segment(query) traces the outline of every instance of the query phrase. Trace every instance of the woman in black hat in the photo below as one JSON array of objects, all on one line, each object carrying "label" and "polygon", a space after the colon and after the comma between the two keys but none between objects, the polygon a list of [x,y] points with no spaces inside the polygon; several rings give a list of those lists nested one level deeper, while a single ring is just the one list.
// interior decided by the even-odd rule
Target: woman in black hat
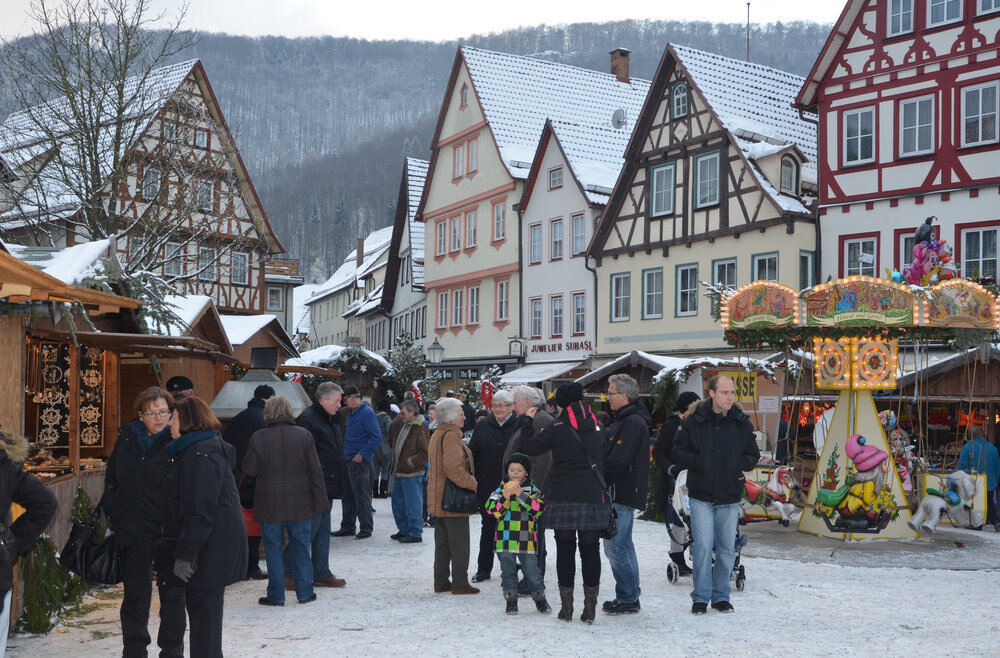
[{"label": "woman in black hat", "polygon": [[[580,553],[584,594],[584,609],[580,620],[593,623],[599,589],[601,566],[599,550],[600,533],[608,528],[610,519],[609,504],[604,495],[604,489],[592,468],[593,463],[599,473],[603,468],[604,436],[593,413],[583,399],[583,388],[575,382],[562,385],[557,389],[554,402],[562,410],[554,424],[535,435],[531,425],[525,426],[521,447],[522,451],[532,456],[552,450],[552,462],[545,491],[546,509],[546,527],[554,529],[557,551],[557,569],[561,606],[558,618],[567,621],[572,620],[577,544]],[[536,409],[528,409],[527,414],[533,417]]]},{"label": "woman in black hat", "polygon": [[672,411],[662,428],[652,451],[653,458],[660,472],[660,480],[657,499],[659,511],[664,515],[670,540],[670,558],[677,565],[680,575],[689,575],[693,572],[684,560],[683,547],[684,529],[676,515],[672,514],[669,501],[673,494],[675,484],[674,479],[668,472],[673,463],[670,458],[673,448],[674,438],[682,422],[696,407],[701,398],[692,391],[685,391],[678,396]]}]

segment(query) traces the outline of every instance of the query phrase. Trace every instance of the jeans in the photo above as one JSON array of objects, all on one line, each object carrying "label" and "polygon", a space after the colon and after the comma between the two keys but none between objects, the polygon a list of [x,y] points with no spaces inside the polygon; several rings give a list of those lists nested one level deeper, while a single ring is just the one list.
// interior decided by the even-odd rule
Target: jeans
[{"label": "jeans", "polygon": [[[692,551],[694,588],[691,596],[694,602],[713,603],[730,600],[730,578],[736,558],[735,542],[737,534],[739,513],[739,503],[716,505],[691,498],[690,503],[691,513]],[[716,562],[712,563],[713,548]]]},{"label": "jeans", "polygon": [[518,587],[518,563],[519,561],[529,592],[533,594],[544,591],[544,586],[539,572],[537,556],[533,554],[522,554],[507,552],[501,552],[497,554],[500,565],[502,591],[507,592],[516,591]]},{"label": "jeans", "polygon": [[[150,638],[147,627],[152,593],[151,571],[155,549],[139,546],[126,546],[124,550],[122,570],[124,592],[120,613],[123,643],[123,657],[146,656]],[[185,612],[185,588],[177,586],[158,586],[160,624],[157,639],[161,656],[171,656],[182,657],[185,629],[187,624]]]},{"label": "jeans", "polygon": [[635,509],[628,506],[612,503],[618,514],[617,521],[618,532],[613,538],[604,540],[604,552],[610,564],[612,572],[616,582],[615,593],[615,600],[620,603],[633,603],[638,602],[640,595],[639,568],[632,537],[633,526]]},{"label": "jeans", "polygon": [[225,587],[218,588],[186,588],[185,603],[190,620],[189,653],[191,658],[222,658],[222,640],[224,597]]},{"label": "jeans", "polygon": [[12,590],[9,590],[3,598],[3,610],[0,614],[0,656],[6,656],[6,648],[10,623],[10,611],[12,600]]},{"label": "jeans", "polygon": [[268,575],[267,598],[276,602],[285,602],[285,572],[281,551],[283,531],[287,530],[288,538],[288,547],[291,557],[291,568],[296,596],[299,602],[313,596],[313,570],[309,554],[309,549],[312,526],[311,518],[306,520],[284,523],[261,523]]},{"label": "jeans", "polygon": [[[347,462],[350,487],[353,497],[354,510],[359,526],[359,531],[371,533],[373,529],[372,500],[372,485],[374,477],[372,462],[364,459],[360,462],[356,462],[352,459]],[[350,523],[353,528],[353,518]]]},{"label": "jeans", "polygon": [[422,521],[423,489],[419,477],[395,477],[391,497],[392,511],[398,532],[406,536],[417,537],[422,537],[423,525]]},{"label": "jeans", "polygon": [[[313,582],[330,577],[333,575],[329,569],[330,535],[330,525],[329,512],[323,512],[310,519],[310,550],[313,578]],[[289,546],[287,544],[282,553],[283,565],[286,573],[292,573],[292,558]]]}]

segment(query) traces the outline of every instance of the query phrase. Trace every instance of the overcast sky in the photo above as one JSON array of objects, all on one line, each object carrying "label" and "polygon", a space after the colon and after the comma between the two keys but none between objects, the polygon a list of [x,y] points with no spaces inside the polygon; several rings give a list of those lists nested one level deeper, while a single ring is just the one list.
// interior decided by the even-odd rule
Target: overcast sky
[{"label": "overcast sky", "polygon": [[[234,34],[299,36],[318,35],[346,36],[371,39],[407,39],[448,40],[480,33],[494,32],[519,26],[581,22],[599,22],[627,19],[679,20],[704,20],[714,22],[746,22],[746,0],[501,0],[497,2],[465,0],[190,0],[186,25],[193,29]],[[806,20],[829,23],[836,19],[844,5],[843,0],[752,0],[750,19],[754,22]],[[32,0],[0,0],[0,36],[8,37],[25,33],[31,28],[25,13]],[[173,17],[184,0],[153,0],[155,6]]]}]

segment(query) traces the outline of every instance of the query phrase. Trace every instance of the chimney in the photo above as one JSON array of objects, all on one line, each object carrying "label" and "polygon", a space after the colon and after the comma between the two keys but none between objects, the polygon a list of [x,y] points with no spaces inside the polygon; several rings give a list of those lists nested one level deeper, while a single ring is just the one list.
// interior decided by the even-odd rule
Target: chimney
[{"label": "chimney", "polygon": [[364,239],[359,237],[357,240],[356,249],[356,269],[360,270],[364,260]]},{"label": "chimney", "polygon": [[616,48],[610,52],[610,63],[611,73],[615,75],[620,82],[629,83],[630,50],[623,48]]}]

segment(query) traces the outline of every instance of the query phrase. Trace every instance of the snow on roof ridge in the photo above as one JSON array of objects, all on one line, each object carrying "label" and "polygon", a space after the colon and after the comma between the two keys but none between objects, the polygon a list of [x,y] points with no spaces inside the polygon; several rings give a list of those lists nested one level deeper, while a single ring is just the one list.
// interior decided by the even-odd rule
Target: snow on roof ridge
[{"label": "snow on roof ridge", "polygon": [[226,315],[220,314],[220,319],[230,344],[235,347],[244,343],[273,321],[277,320],[277,316],[273,314],[247,315]]}]

